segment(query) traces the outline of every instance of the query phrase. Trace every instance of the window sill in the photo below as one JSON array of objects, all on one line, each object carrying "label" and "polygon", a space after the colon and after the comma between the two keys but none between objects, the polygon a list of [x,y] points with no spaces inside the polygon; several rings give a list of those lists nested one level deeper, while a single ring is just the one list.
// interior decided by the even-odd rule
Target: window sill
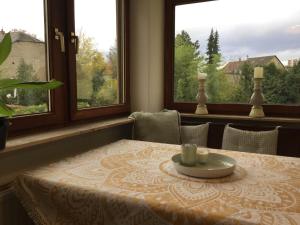
[{"label": "window sill", "polygon": [[190,118],[212,119],[213,120],[229,120],[244,121],[263,122],[291,124],[300,124],[300,117],[298,120],[298,118],[278,117],[271,117],[253,118],[248,116],[232,115],[211,114],[205,115],[201,115],[189,113],[181,113],[182,118],[183,117]]},{"label": "window sill", "polygon": [[79,135],[93,132],[113,127],[130,124],[134,121],[126,117],[122,117],[124,118],[111,119],[97,122],[89,123],[78,125],[57,129],[52,130],[48,132],[44,132],[37,134],[32,134],[13,138],[8,140],[6,144],[6,148],[0,152],[0,156],[13,152],[17,151],[21,149],[31,147],[36,145],[48,143]]}]

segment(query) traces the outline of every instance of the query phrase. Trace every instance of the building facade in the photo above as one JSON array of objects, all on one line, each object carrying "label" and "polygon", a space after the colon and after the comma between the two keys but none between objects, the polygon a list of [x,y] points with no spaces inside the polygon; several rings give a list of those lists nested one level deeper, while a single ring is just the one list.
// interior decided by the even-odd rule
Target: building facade
[{"label": "building facade", "polygon": [[[0,78],[16,78],[17,76],[19,66],[23,62],[30,66],[32,66],[33,70],[33,75],[39,80],[46,80],[47,78],[46,47],[45,42],[39,40],[31,35],[26,33],[22,31],[17,31],[15,32],[11,32],[12,44],[12,49],[10,54],[8,57],[0,67]],[[5,34],[3,30],[0,30],[0,41],[2,40]]]}]

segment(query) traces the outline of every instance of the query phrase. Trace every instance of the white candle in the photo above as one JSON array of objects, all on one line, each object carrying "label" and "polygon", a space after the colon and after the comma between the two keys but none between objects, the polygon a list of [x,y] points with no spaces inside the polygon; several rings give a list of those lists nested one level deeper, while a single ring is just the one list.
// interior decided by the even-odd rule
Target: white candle
[{"label": "white candle", "polygon": [[199,164],[200,163],[206,163],[208,159],[209,155],[209,152],[207,148],[201,148],[197,150],[197,155]]},{"label": "white candle", "polygon": [[263,67],[255,67],[254,70],[254,78],[263,78]]},{"label": "white candle", "polygon": [[207,76],[207,74],[205,73],[198,73],[198,80],[205,80]]}]

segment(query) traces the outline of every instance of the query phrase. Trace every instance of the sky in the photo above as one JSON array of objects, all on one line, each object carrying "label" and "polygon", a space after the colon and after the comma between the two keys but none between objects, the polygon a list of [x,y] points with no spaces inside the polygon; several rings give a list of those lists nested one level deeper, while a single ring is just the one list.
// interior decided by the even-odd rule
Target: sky
[{"label": "sky", "polygon": [[[116,6],[114,0],[75,0],[75,27],[77,33],[84,32],[89,37],[93,38],[97,49],[108,52],[110,48],[115,45],[116,35]],[[45,40],[44,15],[44,0],[0,0],[1,9],[0,18],[0,30],[2,29],[6,32],[15,29],[19,29],[24,30],[28,33],[33,34],[40,40]]]},{"label": "sky", "polygon": [[282,62],[286,65],[288,59],[300,58],[300,0],[219,0],[216,1],[176,6],[176,14],[175,30],[176,34],[183,30],[187,31],[191,36],[194,41],[199,39],[201,52],[205,54],[208,39],[211,29],[218,30],[220,37],[220,43],[221,51],[224,61],[238,60],[240,58],[244,59],[248,56],[253,57],[269,55],[277,55]]}]

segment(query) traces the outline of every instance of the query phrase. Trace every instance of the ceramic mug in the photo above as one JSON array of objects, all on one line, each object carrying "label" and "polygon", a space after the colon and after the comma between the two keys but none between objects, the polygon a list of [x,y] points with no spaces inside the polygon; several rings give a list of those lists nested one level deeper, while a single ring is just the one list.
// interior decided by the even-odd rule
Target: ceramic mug
[{"label": "ceramic mug", "polygon": [[181,160],[182,164],[189,166],[194,166],[197,162],[197,145],[193,144],[184,144],[182,145],[181,146],[182,153],[181,156]]}]

